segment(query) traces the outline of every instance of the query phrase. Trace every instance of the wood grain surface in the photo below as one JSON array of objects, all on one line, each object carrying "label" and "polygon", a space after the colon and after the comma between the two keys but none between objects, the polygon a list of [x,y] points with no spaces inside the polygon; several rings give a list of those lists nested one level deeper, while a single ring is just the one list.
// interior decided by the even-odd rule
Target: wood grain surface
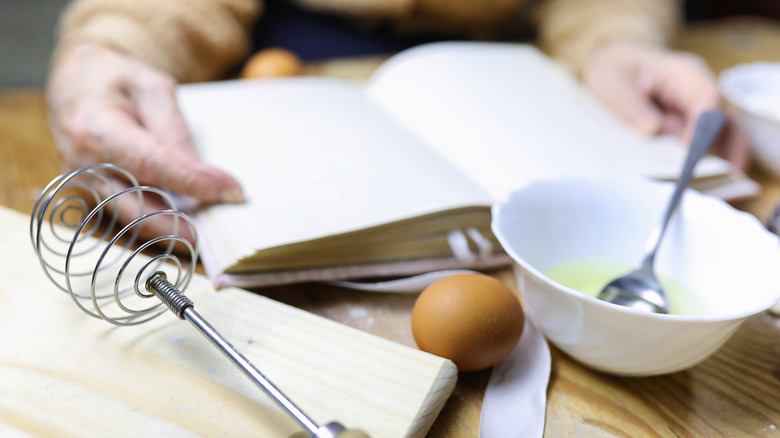
[{"label": "wood grain surface", "polygon": [[[300,426],[236,368],[194,328],[167,312],[141,325],[119,328],[80,312],[73,300],[48,280],[32,250],[28,233],[29,215],[0,206],[0,279],[0,346],[0,402],[0,428],[29,432],[45,425],[52,433],[122,437],[161,436],[199,434],[227,437],[288,436],[300,430]],[[350,428],[367,431],[375,438],[422,437],[429,430],[456,383],[457,369],[451,361],[384,339],[251,292],[227,287],[217,294],[207,277],[196,276],[186,289],[198,312],[316,423],[321,425],[335,420]],[[98,291],[111,290],[118,270],[103,270],[96,279],[72,276],[73,293],[89,296],[89,280],[96,281]],[[64,268],[65,259],[55,254],[56,239],[44,230],[37,233],[53,278],[65,284],[55,270]],[[76,251],[71,269],[94,266],[97,255],[105,246],[97,245],[98,252]],[[142,302],[122,299],[134,309],[146,309],[157,300]],[[111,310],[114,297],[99,307],[106,315],[128,315]],[[102,423],[88,419],[87,412],[100,413]],[[97,312],[92,300],[81,300],[86,309]],[[79,400],[59,407],[57,400]],[[58,236],[71,236],[65,229]],[[78,263],[86,258],[91,264]]]},{"label": "wood grain surface", "polygon": [[[585,436],[616,437],[780,437],[780,319],[766,312],[749,319],[726,344],[708,360],[689,370],[668,375],[648,378],[626,378],[607,375],[581,366],[559,351],[553,349],[553,369],[549,387],[545,437]],[[1,94],[0,102],[0,204],[29,214],[38,190],[60,171],[59,161],[46,121],[46,112],[41,90],[23,90]],[[269,297],[406,345],[413,346],[409,321],[414,297],[403,295],[375,295],[318,285],[303,285],[257,291]],[[716,72],[740,62],[762,59],[780,60],[780,28],[773,22],[740,19],[698,25],[683,35],[678,42],[679,47],[701,53]],[[460,374],[457,386],[428,435],[435,438],[477,437],[482,396],[490,371]],[[310,72],[359,78],[371,71],[378,60],[327,63],[310,66]],[[769,214],[778,195],[778,183],[757,174],[766,189],[761,197],[737,205],[763,219]],[[491,273],[513,287],[514,281],[511,272],[503,270]]]}]

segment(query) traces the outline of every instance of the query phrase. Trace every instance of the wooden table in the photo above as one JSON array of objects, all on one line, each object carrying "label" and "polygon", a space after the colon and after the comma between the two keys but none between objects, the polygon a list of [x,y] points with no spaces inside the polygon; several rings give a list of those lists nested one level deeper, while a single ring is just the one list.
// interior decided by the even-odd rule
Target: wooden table
[{"label": "wooden table", "polygon": [[[780,436],[780,343],[780,319],[766,312],[749,319],[723,348],[703,363],[687,371],[652,378],[626,378],[610,376],[585,368],[554,348],[551,379],[548,391],[547,419],[545,436],[685,437],[690,436]],[[40,189],[60,172],[59,159],[47,124],[44,98],[41,90],[20,90],[1,93],[0,102],[0,204],[29,214]],[[414,345],[410,328],[410,312],[415,296],[378,296],[317,285],[262,290],[263,294],[407,345]],[[717,72],[737,63],[760,59],[780,61],[780,28],[773,23],[740,20],[702,25],[693,28],[680,38],[677,46],[701,53]],[[482,396],[490,371],[460,374],[458,385],[428,435],[432,437],[477,437]],[[376,65],[378,60],[360,60],[309,66],[309,73],[364,78]],[[763,196],[738,205],[764,219],[778,194],[777,183],[759,176],[767,189]],[[503,270],[492,273],[509,284],[514,284],[511,272]]]}]

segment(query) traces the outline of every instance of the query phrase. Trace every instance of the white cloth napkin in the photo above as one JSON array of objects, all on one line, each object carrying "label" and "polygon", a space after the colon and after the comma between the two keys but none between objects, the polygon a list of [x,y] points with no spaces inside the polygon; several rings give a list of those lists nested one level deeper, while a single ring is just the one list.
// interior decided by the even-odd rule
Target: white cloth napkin
[{"label": "white cloth napkin", "polygon": [[493,367],[483,400],[480,423],[480,438],[500,438],[511,437],[534,438],[543,436],[546,410],[546,395],[551,369],[551,356],[547,341],[526,316],[522,337],[516,348],[504,359]]}]

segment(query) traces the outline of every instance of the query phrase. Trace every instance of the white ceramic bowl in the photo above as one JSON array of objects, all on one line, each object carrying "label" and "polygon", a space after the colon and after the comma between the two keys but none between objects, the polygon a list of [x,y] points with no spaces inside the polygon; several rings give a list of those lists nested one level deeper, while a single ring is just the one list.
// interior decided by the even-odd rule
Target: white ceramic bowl
[{"label": "white ceramic bowl", "polygon": [[754,62],[735,66],[722,72],[719,78],[720,89],[726,99],[731,105],[732,112],[736,120],[748,137],[752,152],[757,162],[766,170],[776,177],[780,177],[780,63],[762,62]]},{"label": "white ceramic bowl", "polygon": [[684,286],[690,298],[703,304],[694,308],[700,315],[652,314],[607,303],[553,281],[546,273],[553,267],[577,261],[610,260],[629,268],[639,263],[652,230],[660,221],[662,211],[671,193],[672,185],[639,178],[579,177],[535,182],[518,190],[493,207],[493,231],[504,248],[515,261],[519,288],[529,317],[551,342],[577,360],[593,368],[614,374],[639,376],[669,373],[689,368],[711,355],[728,339],[746,318],[771,307],[780,298],[780,242],[752,216],[734,209],[717,199],[687,191],[677,213],[670,224],[656,260],[656,269],[663,279],[673,279]]}]

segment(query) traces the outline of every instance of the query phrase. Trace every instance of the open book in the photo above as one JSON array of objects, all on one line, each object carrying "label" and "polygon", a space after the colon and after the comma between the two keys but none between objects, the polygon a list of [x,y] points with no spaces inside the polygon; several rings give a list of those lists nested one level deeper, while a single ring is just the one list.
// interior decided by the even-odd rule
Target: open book
[{"label": "open book", "polygon": [[[244,186],[248,202],[241,205],[216,205],[197,213],[205,269],[217,286],[234,285],[245,287],[349,278],[405,275],[447,268],[488,268],[509,262],[490,232],[490,208],[493,202],[534,179],[586,173],[625,173],[674,180],[682,167],[686,147],[671,138],[645,138],[630,129],[555,62],[530,45],[490,43],[448,42],[425,45],[397,54],[384,63],[365,84],[329,78],[302,77],[257,81],[230,81],[182,86],[178,98],[203,159],[234,174]],[[694,187],[726,199],[756,194],[757,186],[719,158],[707,156],[698,164]]]}]

